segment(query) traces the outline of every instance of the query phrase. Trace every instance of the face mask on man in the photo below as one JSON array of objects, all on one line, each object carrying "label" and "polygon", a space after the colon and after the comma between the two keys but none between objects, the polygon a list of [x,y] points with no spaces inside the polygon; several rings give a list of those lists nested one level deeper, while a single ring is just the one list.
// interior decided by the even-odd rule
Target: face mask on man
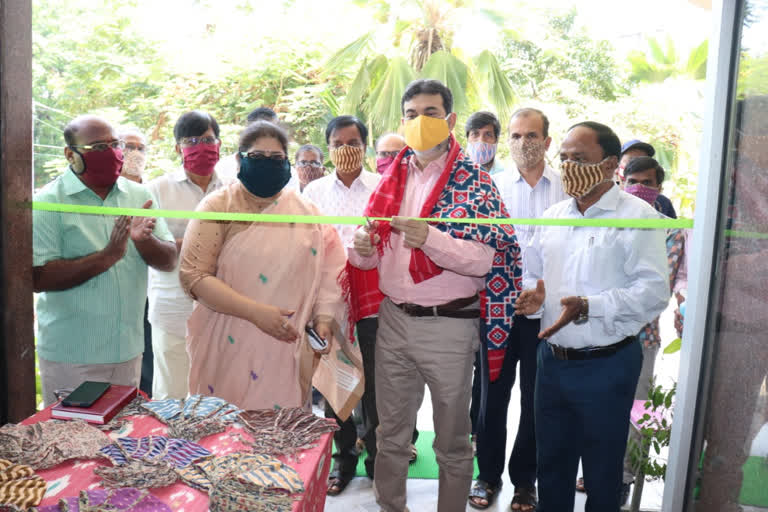
[{"label": "face mask on man", "polygon": [[544,142],[539,140],[528,140],[521,138],[510,140],[509,144],[511,156],[518,168],[525,169],[529,169],[533,167],[543,160],[546,152],[546,148]]},{"label": "face mask on man", "polygon": [[249,192],[259,197],[265,198],[272,197],[281,191],[290,180],[291,176],[290,169],[291,167],[288,159],[277,160],[270,158],[266,158],[256,159],[248,157],[242,157],[240,161],[240,169],[237,177]]},{"label": "face mask on man", "polygon": [[73,148],[71,149],[80,156],[83,162],[83,170],[78,174],[85,183],[89,186],[99,188],[104,188],[113,186],[120,175],[123,164],[123,151],[118,148],[109,148],[103,151],[89,151],[83,154]]},{"label": "face mask on man", "polygon": [[605,178],[603,166],[608,157],[597,163],[583,163],[570,160],[562,161],[560,165],[562,185],[565,192],[572,197],[577,198],[583,197],[590,192],[593,188],[602,183],[611,180]]},{"label": "face mask on man", "polygon": [[377,158],[376,163],[377,171],[379,174],[383,174],[395,160],[395,156],[389,156],[382,158]]},{"label": "face mask on man", "polygon": [[352,146],[348,145],[344,145],[337,148],[331,148],[329,151],[329,157],[335,168],[337,173],[341,175],[354,173],[358,171],[362,168],[362,164],[365,151],[365,147]]},{"label": "face mask on man", "polygon": [[317,166],[305,165],[299,166],[297,165],[296,169],[300,184],[303,186],[311,182],[324,176],[325,170],[323,166]]},{"label": "face mask on man", "polygon": [[479,165],[484,165],[493,160],[494,160],[497,150],[497,144],[493,144],[482,142],[469,142],[467,145],[467,149],[468,155],[473,162]]},{"label": "face mask on man", "polygon": [[407,145],[413,149],[417,154],[429,152],[447,139],[450,134],[450,129],[447,120],[443,118],[436,118],[428,116],[420,115],[415,118],[405,122],[404,134]]},{"label": "face mask on man", "polygon": [[646,201],[651,205],[653,205],[660,194],[660,190],[658,188],[646,186],[640,183],[630,185],[626,185],[624,190],[628,193]]},{"label": "face mask on man", "polygon": [[124,152],[124,160],[122,170],[122,174],[133,176],[141,179],[143,175],[146,164],[146,154],[138,150],[126,150]]},{"label": "face mask on man", "polygon": [[182,148],[183,161],[183,165],[186,170],[191,173],[200,176],[209,176],[213,174],[215,166],[218,161],[220,156],[218,144],[211,144],[199,143],[193,146],[187,146]]}]

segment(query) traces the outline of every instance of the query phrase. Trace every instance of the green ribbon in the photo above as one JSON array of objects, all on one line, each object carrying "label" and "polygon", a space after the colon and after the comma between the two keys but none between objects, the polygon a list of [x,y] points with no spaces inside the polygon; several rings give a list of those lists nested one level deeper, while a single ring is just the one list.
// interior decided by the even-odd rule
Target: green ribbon
[{"label": "green ribbon", "polygon": [[[217,221],[259,222],[309,224],[331,224],[362,225],[366,223],[366,217],[358,216],[328,216],[261,214],[247,213],[209,212],[112,207],[66,204],[34,201],[30,203],[32,210],[93,215],[118,216],[155,217]],[[417,220],[466,224],[523,225],[596,227],[651,229],[693,228],[693,219],[634,219],[628,218],[602,219],[504,218],[417,218]],[[370,220],[389,222],[392,218],[380,217],[369,217]]]}]

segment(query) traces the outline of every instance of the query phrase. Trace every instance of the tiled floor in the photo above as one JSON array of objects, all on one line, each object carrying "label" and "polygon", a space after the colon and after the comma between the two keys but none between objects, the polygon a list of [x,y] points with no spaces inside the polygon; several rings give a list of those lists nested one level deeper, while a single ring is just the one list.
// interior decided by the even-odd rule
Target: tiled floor
[{"label": "tiled floor", "polygon": [[[327,498],[325,510],[329,512],[375,512],[379,510],[374,498],[371,479],[360,477],[353,480],[341,496]],[[410,479],[408,483],[408,507],[411,512],[435,512],[437,503],[438,481]],[[669,387],[678,376],[679,359],[678,355],[663,355],[660,350],[656,365],[656,374],[659,383]],[[645,482],[641,506],[641,510],[660,510],[663,492],[663,482]],[[513,490],[506,472],[503,477],[504,485],[496,503],[488,510],[494,512],[508,511],[513,494]],[[417,425],[420,430],[433,431],[431,401],[427,390],[423,404],[418,414]],[[513,390],[510,406],[508,433],[509,439],[513,439],[517,431],[517,420],[519,416],[519,390],[516,386]],[[665,347],[674,337],[673,333],[663,327],[672,325],[671,311],[667,310],[662,318],[662,335]],[[574,512],[583,512],[586,496],[576,492]],[[467,511],[474,511],[471,507],[467,506]]]}]

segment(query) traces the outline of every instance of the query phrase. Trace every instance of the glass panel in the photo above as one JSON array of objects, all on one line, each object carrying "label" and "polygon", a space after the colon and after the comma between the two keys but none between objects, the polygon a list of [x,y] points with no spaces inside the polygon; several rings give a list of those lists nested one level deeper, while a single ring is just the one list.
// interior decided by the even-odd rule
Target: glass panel
[{"label": "glass panel", "polygon": [[697,419],[701,439],[695,452],[701,454],[698,479],[688,510],[699,512],[724,512],[742,510],[740,506],[768,508],[768,396],[765,385],[768,361],[768,41],[765,36],[768,25],[768,0],[745,1],[734,104],[731,118],[732,124],[720,215],[723,230],[719,239],[710,315],[713,319],[709,388],[702,397],[706,399]]}]

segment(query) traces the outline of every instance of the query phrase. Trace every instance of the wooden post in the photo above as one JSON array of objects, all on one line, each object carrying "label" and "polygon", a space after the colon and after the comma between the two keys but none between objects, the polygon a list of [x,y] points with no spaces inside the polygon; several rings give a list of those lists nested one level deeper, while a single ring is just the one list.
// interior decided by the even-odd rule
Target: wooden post
[{"label": "wooden post", "polygon": [[34,319],[32,279],[32,211],[19,203],[32,200],[32,69],[31,20],[32,6],[30,0],[0,0],[0,315],[0,419],[0,424],[19,421],[35,412],[35,353],[33,323]]}]

